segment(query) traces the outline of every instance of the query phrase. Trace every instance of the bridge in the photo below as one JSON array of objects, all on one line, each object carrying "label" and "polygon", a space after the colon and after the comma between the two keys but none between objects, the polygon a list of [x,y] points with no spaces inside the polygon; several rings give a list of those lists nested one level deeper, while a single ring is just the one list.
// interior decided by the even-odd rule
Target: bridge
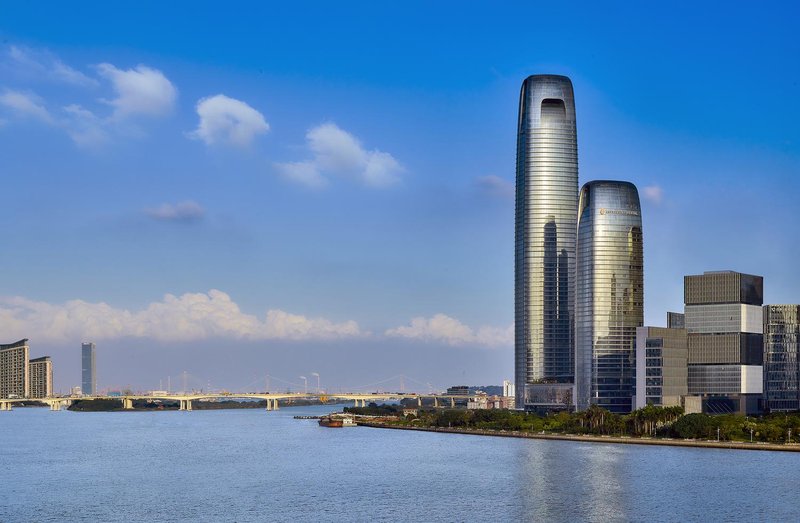
[{"label": "bridge", "polygon": [[346,401],[353,401],[356,407],[365,407],[369,401],[399,401],[403,399],[415,399],[420,407],[424,399],[432,399],[435,407],[443,406],[448,403],[451,408],[455,407],[456,400],[463,400],[474,396],[460,395],[401,393],[263,393],[253,392],[237,393],[223,392],[221,393],[187,393],[158,395],[144,394],[117,395],[113,396],[103,395],[80,397],[16,398],[0,398],[0,411],[11,411],[14,404],[36,402],[43,403],[49,406],[51,411],[58,411],[71,405],[73,401],[99,399],[120,401],[124,410],[133,410],[133,401],[140,400],[150,401],[157,400],[178,401],[180,411],[192,411],[192,401],[209,400],[241,399],[266,400],[266,411],[279,410],[279,400],[314,400],[325,401],[331,399]]}]

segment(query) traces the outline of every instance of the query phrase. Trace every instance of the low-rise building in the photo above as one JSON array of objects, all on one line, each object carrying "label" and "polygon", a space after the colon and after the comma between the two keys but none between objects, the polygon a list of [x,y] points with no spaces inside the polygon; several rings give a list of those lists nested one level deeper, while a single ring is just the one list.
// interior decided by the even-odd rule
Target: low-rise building
[{"label": "low-rise building", "polygon": [[681,397],[689,394],[687,361],[688,360],[687,334],[685,329],[645,326],[637,328],[636,345],[636,383],[635,408],[642,408],[649,404],[657,406],[668,406],[681,405]]}]

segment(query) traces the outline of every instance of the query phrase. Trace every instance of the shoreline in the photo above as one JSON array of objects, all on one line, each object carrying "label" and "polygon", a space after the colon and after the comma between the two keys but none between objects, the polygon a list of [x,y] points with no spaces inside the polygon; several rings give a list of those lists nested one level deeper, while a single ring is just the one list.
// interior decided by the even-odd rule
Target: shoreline
[{"label": "shoreline", "polygon": [[787,444],[711,441],[630,437],[533,433],[510,431],[503,432],[493,430],[437,427],[425,427],[403,426],[372,422],[357,422],[361,427],[432,432],[455,434],[515,438],[580,442],[642,445],[705,448],[742,450],[765,451],[800,452],[800,445],[794,444]]}]

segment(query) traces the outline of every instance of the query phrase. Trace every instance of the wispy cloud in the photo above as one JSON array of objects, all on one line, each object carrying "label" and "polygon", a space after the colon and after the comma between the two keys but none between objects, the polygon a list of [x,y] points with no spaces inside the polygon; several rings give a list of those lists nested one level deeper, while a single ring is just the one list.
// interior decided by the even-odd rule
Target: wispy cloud
[{"label": "wispy cloud", "polygon": [[311,318],[278,310],[270,310],[262,317],[244,313],[228,294],[218,290],[212,290],[207,293],[189,293],[178,296],[167,294],[161,301],[153,302],[142,310],[132,311],[113,307],[105,303],[93,303],[77,300],[54,304],[17,297],[0,298],[0,329],[10,337],[28,337],[35,340],[65,342],[89,338],[101,340],[134,337],[173,342],[200,340],[226,337],[237,339],[260,340],[326,340],[367,336],[354,321],[336,322],[323,318]]},{"label": "wispy cloud", "polygon": [[660,186],[656,185],[651,185],[643,188],[643,195],[645,199],[657,205],[661,203],[663,198],[663,190]]},{"label": "wispy cloud", "polygon": [[478,189],[485,194],[494,197],[506,199],[513,198],[515,190],[513,182],[507,180],[495,175],[487,175],[476,178],[475,182]]},{"label": "wispy cloud", "polygon": [[409,325],[389,329],[385,332],[386,336],[409,338],[430,342],[437,342],[455,346],[476,346],[492,348],[508,347],[513,345],[514,337],[514,328],[512,323],[508,328],[485,326],[473,328],[452,317],[439,313],[430,318],[418,317],[413,318]]},{"label": "wispy cloud", "polygon": [[94,87],[98,86],[98,81],[67,65],[47,50],[39,50],[21,46],[12,45],[8,51],[8,57],[17,73],[26,76],[58,83],[68,84],[80,87]]},{"label": "wispy cloud", "polygon": [[46,108],[42,99],[34,94],[17,91],[8,90],[0,96],[0,105],[9,109],[19,116],[26,118],[32,118],[51,125],[55,123],[54,119]]},{"label": "wispy cloud", "polygon": [[280,174],[294,181],[316,188],[324,186],[328,180],[327,174],[354,179],[367,186],[378,188],[388,187],[399,182],[403,167],[391,154],[376,149],[367,151],[356,137],[332,123],[325,123],[309,130],[306,135],[307,148],[314,158],[304,161],[275,164]]},{"label": "wispy cloud", "polygon": [[145,214],[155,220],[164,221],[193,222],[201,220],[205,215],[205,210],[199,203],[189,200],[174,204],[164,203],[157,207],[145,209]]},{"label": "wispy cloud", "polygon": [[190,133],[190,137],[201,140],[208,145],[223,143],[243,147],[249,146],[256,135],[266,133],[271,128],[261,113],[246,103],[221,94],[199,100],[196,110],[200,119],[197,130]]}]

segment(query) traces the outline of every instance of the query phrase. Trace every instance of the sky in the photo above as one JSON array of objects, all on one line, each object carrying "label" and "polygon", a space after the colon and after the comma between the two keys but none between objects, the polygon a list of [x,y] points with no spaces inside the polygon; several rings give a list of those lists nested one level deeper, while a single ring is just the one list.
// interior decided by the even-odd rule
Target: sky
[{"label": "sky", "polygon": [[302,390],[304,377],[330,390],[429,390],[456,384],[495,385],[513,376],[513,207],[516,120],[520,84],[529,74],[566,74],[573,80],[577,113],[580,181],[616,179],[635,182],[642,196],[645,255],[645,324],[664,325],[667,311],[682,311],[683,275],[729,269],[765,276],[765,303],[798,303],[800,156],[800,43],[795,32],[800,9],[794,2],[673,4],[575,2],[567,4],[452,2],[253,3],[103,2],[0,2],[0,175],[3,254],[0,258],[0,339],[30,338],[31,357],[52,356],[57,391],[80,383],[80,342],[96,342],[99,388],[154,389],[181,382],[185,371],[189,387],[237,390],[264,388]]}]

